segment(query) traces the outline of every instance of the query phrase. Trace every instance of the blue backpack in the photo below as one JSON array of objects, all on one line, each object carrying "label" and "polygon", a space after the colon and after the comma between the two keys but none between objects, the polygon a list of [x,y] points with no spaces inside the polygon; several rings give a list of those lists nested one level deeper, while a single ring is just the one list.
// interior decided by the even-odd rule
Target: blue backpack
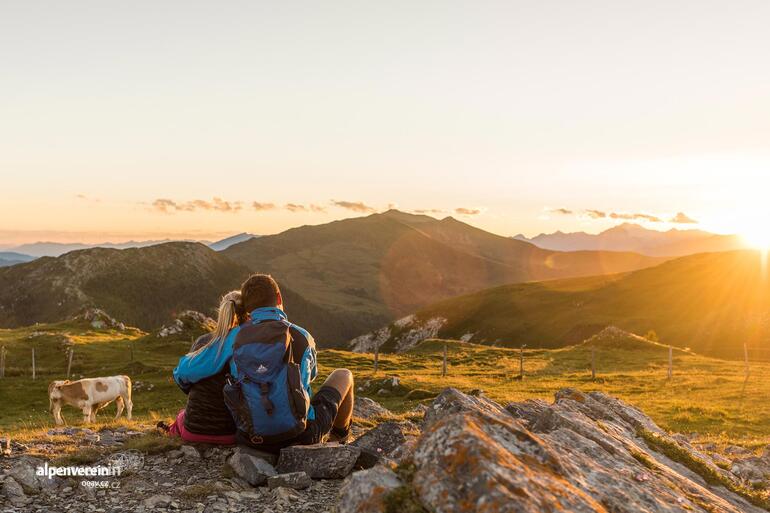
[{"label": "blue backpack", "polygon": [[234,341],[232,361],[234,365],[234,374],[228,377],[224,390],[225,403],[233,416],[240,435],[255,446],[280,444],[302,433],[306,428],[310,399],[301,382],[300,366],[294,361],[290,323],[282,320],[270,320],[257,323],[248,323],[242,326]]}]

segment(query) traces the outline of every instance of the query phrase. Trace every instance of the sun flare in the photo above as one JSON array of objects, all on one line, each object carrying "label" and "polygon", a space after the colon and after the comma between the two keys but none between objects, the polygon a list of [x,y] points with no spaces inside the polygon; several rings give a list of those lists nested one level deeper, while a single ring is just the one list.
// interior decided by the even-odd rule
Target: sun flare
[{"label": "sun flare", "polygon": [[742,236],[746,243],[748,245],[753,248],[763,250],[765,251],[770,250],[770,226],[757,226],[753,229],[743,232]]}]

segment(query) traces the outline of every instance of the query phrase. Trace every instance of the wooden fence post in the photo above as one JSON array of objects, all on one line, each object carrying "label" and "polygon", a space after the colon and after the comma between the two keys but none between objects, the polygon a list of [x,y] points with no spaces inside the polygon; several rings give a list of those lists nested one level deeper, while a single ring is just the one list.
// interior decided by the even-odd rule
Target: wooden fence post
[{"label": "wooden fence post", "polygon": [[746,343],[744,343],[743,346],[744,350],[745,370],[745,383],[747,383],[749,379],[750,374],[749,359],[748,352],[748,348]]},{"label": "wooden fence post", "polygon": [[668,372],[667,376],[668,380],[672,380],[673,368],[673,347],[669,345],[668,358]]},{"label": "wooden fence post", "polygon": [[36,378],[36,366],[35,349],[36,348],[32,347],[32,379],[35,380]]},{"label": "wooden fence post", "polygon": [[445,377],[447,374],[447,355],[448,349],[447,351],[447,346],[445,343],[443,351],[442,377]]},{"label": "wooden fence post", "polygon": [[71,368],[74,352],[74,348],[70,347],[68,351],[68,358],[67,367],[66,378],[69,379],[71,375]]},{"label": "wooden fence post", "polygon": [[592,380],[595,380],[596,378],[595,356],[595,354],[596,350],[594,346],[591,349],[591,372]]},{"label": "wooden fence post", "polygon": [[524,373],[524,349],[526,345],[524,344],[520,346],[520,356],[519,361],[520,359],[520,364],[519,379],[523,381]]},{"label": "wooden fence post", "polygon": [[374,373],[375,375],[378,371],[379,350],[379,345],[375,343],[374,354]]},{"label": "wooden fence post", "polygon": [[5,376],[5,369],[6,353],[6,349],[3,345],[0,349],[0,378],[4,378]]}]

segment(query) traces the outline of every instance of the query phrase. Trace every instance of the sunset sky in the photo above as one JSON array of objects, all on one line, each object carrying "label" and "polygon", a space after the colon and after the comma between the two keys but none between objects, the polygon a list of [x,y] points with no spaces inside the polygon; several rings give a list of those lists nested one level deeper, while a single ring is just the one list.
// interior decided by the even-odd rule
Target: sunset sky
[{"label": "sunset sky", "polygon": [[390,208],[452,216],[502,235],[581,230],[596,232],[630,218],[657,229],[695,227],[762,237],[770,231],[770,68],[768,64],[770,1],[690,1],[412,2],[23,2],[0,2],[0,184],[0,246],[43,240],[96,242],[169,237],[212,239],[243,231],[268,235],[300,224],[315,224]]}]

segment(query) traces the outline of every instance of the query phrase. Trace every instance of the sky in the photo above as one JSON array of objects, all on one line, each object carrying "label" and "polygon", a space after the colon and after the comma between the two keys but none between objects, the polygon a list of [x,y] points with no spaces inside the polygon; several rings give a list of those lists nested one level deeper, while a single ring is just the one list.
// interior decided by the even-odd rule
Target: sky
[{"label": "sky", "polygon": [[454,217],[502,235],[582,230],[594,233],[629,219],[657,229],[691,228],[768,237],[770,212],[770,68],[767,64],[769,1],[508,1],[204,2],[22,1],[0,0],[0,245],[45,240],[96,242],[175,237],[211,240],[242,231],[261,234],[394,208]]}]

